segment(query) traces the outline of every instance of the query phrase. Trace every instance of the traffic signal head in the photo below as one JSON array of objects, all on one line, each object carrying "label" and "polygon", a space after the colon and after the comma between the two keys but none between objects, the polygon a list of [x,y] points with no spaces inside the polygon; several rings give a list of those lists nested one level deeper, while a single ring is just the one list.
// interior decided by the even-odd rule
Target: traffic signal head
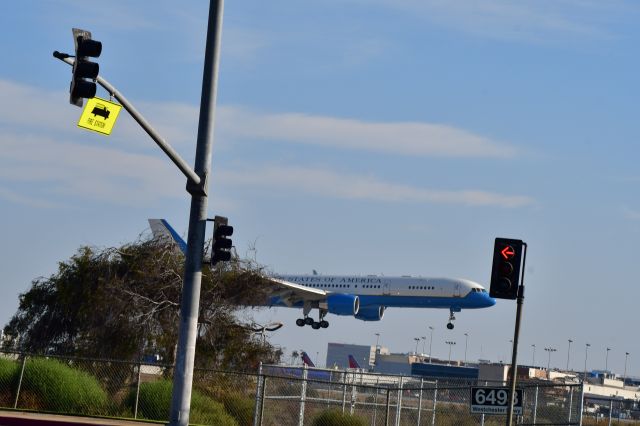
[{"label": "traffic signal head", "polygon": [[75,49],[75,60],[73,65],[71,86],[70,87],[70,103],[78,106],[82,106],[82,98],[91,98],[95,97],[96,91],[96,85],[95,80],[99,73],[99,64],[88,60],[87,58],[96,57],[100,56],[102,48],[101,42],[92,39],[90,32],[83,30],[74,28],[73,33]]},{"label": "traffic signal head", "polygon": [[233,234],[233,227],[228,224],[228,218],[220,216],[215,216],[214,221],[214,225],[213,240],[211,258],[211,266],[215,266],[218,262],[225,261],[229,261],[231,257],[232,240],[228,238]]},{"label": "traffic signal head", "polygon": [[494,247],[493,258],[493,262],[490,287],[490,296],[494,298],[511,299],[516,299],[518,295],[518,289],[520,278],[521,261],[522,257],[524,242],[519,240],[500,238],[496,238]]}]

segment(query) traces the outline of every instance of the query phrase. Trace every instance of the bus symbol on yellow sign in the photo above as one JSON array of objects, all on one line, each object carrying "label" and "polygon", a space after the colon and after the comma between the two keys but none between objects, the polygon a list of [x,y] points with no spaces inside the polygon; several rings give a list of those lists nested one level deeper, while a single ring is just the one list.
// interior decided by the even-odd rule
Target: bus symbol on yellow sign
[{"label": "bus symbol on yellow sign", "polygon": [[96,97],[88,100],[78,122],[78,127],[84,128],[93,131],[107,135],[111,134],[113,127],[121,109],[121,105]]}]

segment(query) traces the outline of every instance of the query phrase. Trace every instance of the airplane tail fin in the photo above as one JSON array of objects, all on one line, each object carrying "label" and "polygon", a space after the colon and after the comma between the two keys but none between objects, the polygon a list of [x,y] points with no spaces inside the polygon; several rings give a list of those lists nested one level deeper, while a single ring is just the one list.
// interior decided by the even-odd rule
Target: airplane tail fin
[{"label": "airplane tail fin", "polygon": [[349,368],[354,369],[360,369],[362,368],[357,361],[353,356],[354,355],[349,354],[348,357],[349,364]]},{"label": "airplane tail fin", "polygon": [[315,367],[315,365],[310,358],[306,352],[302,351],[301,356],[302,354],[302,359],[304,364],[310,367]]},{"label": "airplane tail fin", "polygon": [[186,242],[182,239],[178,233],[173,229],[165,219],[148,219],[149,224],[154,238],[162,240],[173,240],[177,245],[183,254],[186,254],[187,246]]}]

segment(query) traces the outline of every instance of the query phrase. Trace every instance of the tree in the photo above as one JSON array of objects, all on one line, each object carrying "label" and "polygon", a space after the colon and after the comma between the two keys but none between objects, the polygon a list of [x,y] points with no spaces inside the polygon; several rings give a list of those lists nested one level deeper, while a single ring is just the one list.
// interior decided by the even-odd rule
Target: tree
[{"label": "tree", "polygon": [[[38,353],[121,359],[139,359],[145,355],[157,354],[166,362],[173,363],[176,344],[184,259],[173,244],[142,238],[135,242],[116,248],[101,249],[82,247],[68,260],[59,264],[58,271],[49,277],[33,280],[30,290],[20,295],[19,309],[3,330],[7,338],[5,348]],[[252,339],[250,329],[237,319],[236,312],[246,306],[261,304],[266,296],[266,287],[261,268],[255,261],[236,258],[214,271],[203,268],[196,361],[196,365],[201,367],[254,368],[260,361],[277,363],[281,354],[269,345],[262,346],[256,339]]]}]

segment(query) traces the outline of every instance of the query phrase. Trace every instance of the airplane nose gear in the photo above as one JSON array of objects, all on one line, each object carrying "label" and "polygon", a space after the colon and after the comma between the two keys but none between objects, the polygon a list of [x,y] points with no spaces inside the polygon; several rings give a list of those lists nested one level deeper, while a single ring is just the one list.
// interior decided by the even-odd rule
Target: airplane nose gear
[{"label": "airplane nose gear", "polygon": [[447,324],[447,329],[451,330],[454,329],[454,325],[452,322],[454,319],[455,321],[454,311],[452,310],[450,310],[450,314],[449,321]]}]

